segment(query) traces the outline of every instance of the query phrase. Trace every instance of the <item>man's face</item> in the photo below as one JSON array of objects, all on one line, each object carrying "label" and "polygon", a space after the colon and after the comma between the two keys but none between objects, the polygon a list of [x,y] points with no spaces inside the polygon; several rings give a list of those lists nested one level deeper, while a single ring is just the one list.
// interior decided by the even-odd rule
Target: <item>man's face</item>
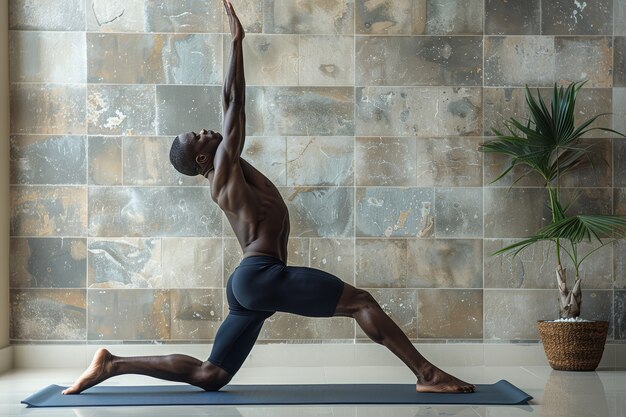
[{"label": "man's face", "polygon": [[199,133],[191,132],[179,135],[179,139],[186,149],[190,157],[200,163],[202,163],[197,159],[202,159],[202,156],[206,157],[212,166],[214,156],[217,148],[217,147],[223,138],[220,134],[211,130],[201,129]]}]

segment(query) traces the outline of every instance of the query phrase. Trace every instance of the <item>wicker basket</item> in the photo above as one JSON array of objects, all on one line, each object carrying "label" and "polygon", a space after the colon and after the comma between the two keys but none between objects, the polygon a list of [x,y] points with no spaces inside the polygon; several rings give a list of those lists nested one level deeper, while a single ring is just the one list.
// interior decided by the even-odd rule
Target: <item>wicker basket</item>
[{"label": "wicker basket", "polygon": [[538,326],[540,335],[549,364],[554,370],[575,371],[592,371],[596,369],[602,357],[608,330],[608,321],[580,322],[561,322],[539,321]]}]

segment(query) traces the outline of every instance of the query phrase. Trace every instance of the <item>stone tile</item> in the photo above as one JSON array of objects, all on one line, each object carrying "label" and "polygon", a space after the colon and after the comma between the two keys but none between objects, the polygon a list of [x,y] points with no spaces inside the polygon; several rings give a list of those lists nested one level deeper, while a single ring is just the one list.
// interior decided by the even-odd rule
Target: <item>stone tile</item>
[{"label": "stone tile", "polygon": [[374,2],[363,0],[357,0],[355,4],[355,29],[357,34],[364,34],[409,35],[413,32],[413,0],[386,0]]},{"label": "stone tile", "polygon": [[626,289],[626,242],[624,239],[613,244],[613,255],[614,277],[614,287],[617,289]]},{"label": "stone tile", "polygon": [[310,266],[314,268],[322,270],[338,277],[351,285],[355,285],[355,245],[353,239],[337,239],[331,238],[327,239],[321,238],[310,238]]},{"label": "stone tile", "polygon": [[620,215],[626,215],[626,188],[614,188],[613,191],[614,191],[613,214]]},{"label": "stone tile", "polygon": [[555,45],[556,81],[561,84],[568,85],[572,82],[576,82],[584,80],[588,80],[587,87],[612,87],[613,83],[613,46],[611,37],[561,37],[557,36],[555,39]]},{"label": "stone tile", "polygon": [[160,185],[164,186],[175,185],[183,185],[187,186],[196,185],[200,185],[205,186],[209,184],[204,176],[200,176],[191,177],[178,173],[171,164],[169,158],[169,152],[172,142],[172,138],[168,137],[126,137],[122,139],[123,143],[123,180],[125,185]]},{"label": "stone tile", "polygon": [[67,289],[27,289],[25,290],[11,290],[9,294],[10,302],[10,338],[14,340],[33,341],[37,340],[56,341],[84,341],[86,337],[86,290],[82,289],[71,290]]},{"label": "stone tile", "polygon": [[599,0],[593,3],[581,2],[573,2],[549,1],[541,3],[542,14],[541,12],[542,32],[543,35],[611,35],[613,28],[612,20],[613,4],[613,0]]},{"label": "stone tile", "polygon": [[407,243],[407,257],[408,261],[407,282],[407,287],[416,288],[481,288],[483,283],[483,269],[481,263],[477,261],[483,258],[482,240],[476,239],[410,239]]},{"label": "stone tile", "polygon": [[248,134],[260,136],[285,135],[299,135],[312,136],[316,135],[331,136],[350,136],[354,134],[353,108],[354,104],[354,89],[346,87],[258,87],[248,89],[246,108],[247,114]]},{"label": "stone tile", "polygon": [[473,238],[483,238],[483,195],[482,188],[436,188],[435,193],[435,236],[440,237]]},{"label": "stone tile", "polygon": [[15,184],[85,184],[87,167],[86,148],[86,138],[82,136],[53,136],[15,135],[10,137],[10,183]]},{"label": "stone tile", "polygon": [[[222,1],[216,0],[149,0],[144,3],[144,11],[146,31],[151,32],[166,32],[183,33],[187,32],[198,33],[217,33],[222,32],[222,21],[225,17]],[[236,9],[239,15],[239,7]]]},{"label": "stone tile", "polygon": [[35,84],[10,84],[10,107],[11,111],[10,128],[11,133],[48,134],[82,134],[86,132],[85,115],[85,102],[86,88],[82,85]]},{"label": "stone tile", "polygon": [[93,83],[154,84],[222,84],[222,36],[218,34],[129,34],[88,33],[87,41],[88,82]]},{"label": "stone tile", "polygon": [[259,336],[259,340],[287,340],[292,343],[299,340],[315,340],[354,339],[354,320],[351,318],[340,317],[324,318],[314,318],[285,313],[278,312],[266,320]]},{"label": "stone tile", "polygon": [[277,136],[275,137],[246,137],[241,157],[252,165],[277,186],[284,186],[287,184],[286,179],[287,174],[286,163],[286,138]]},{"label": "stone tile", "polygon": [[225,288],[228,279],[235,269],[239,264],[243,258],[243,254],[240,246],[236,238],[223,238],[223,287]]},{"label": "stone tile", "polygon": [[264,33],[323,34],[353,34],[354,0],[304,0],[297,2],[289,0],[266,0],[264,4]]},{"label": "stone tile", "polygon": [[482,85],[482,38],[469,36],[457,37],[420,36],[416,37],[375,36],[377,37],[356,37],[356,85],[389,85],[393,86],[408,85]]},{"label": "stone tile", "polygon": [[[589,214],[611,214],[612,208],[612,193],[610,188],[560,188],[560,196],[561,203],[565,206],[571,205],[566,211],[568,215]],[[549,202],[546,199],[546,204]]]},{"label": "stone tile", "polygon": [[354,232],[353,206],[354,192],[352,188],[344,187],[287,187],[280,189],[289,211],[291,230],[291,236],[296,237],[352,237]]},{"label": "stone tile", "polygon": [[[515,257],[510,254],[493,256],[494,252],[517,241],[516,239],[484,239],[484,284],[485,288],[513,288],[536,289],[550,289],[555,288],[556,278],[555,270],[557,265],[555,244],[544,242],[530,246]],[[580,273],[584,289],[611,289],[613,285],[612,264],[612,248],[608,246],[596,252],[584,261]],[[566,268],[569,286],[571,287],[575,281],[575,269],[567,254],[562,251],[561,256],[562,264]],[[584,242],[579,245],[579,253],[581,258],[598,246]],[[565,248],[571,252],[569,245]]]},{"label": "stone tile", "polygon": [[426,237],[432,233],[433,225],[433,218],[431,212],[433,205],[433,190],[428,188],[402,188],[380,187],[358,187],[356,191],[356,236],[386,237],[413,236]]},{"label": "stone tile", "polygon": [[10,282],[10,288],[86,288],[86,260],[87,254],[86,239],[68,238],[13,238],[10,242]]},{"label": "stone tile", "polygon": [[221,289],[180,289],[170,291],[171,303],[171,340],[191,340],[214,339],[216,333],[222,322],[223,295]]},{"label": "stone tile", "polygon": [[509,173],[503,177],[495,181],[504,171],[510,164],[510,158],[501,154],[489,153],[485,153],[483,161],[484,169],[484,185],[489,186],[531,187],[543,187],[545,180],[526,165],[518,165]]},{"label": "stone tile", "polygon": [[[62,83],[86,83],[85,33],[73,32],[39,32],[11,31],[9,37],[9,73],[11,82],[39,82]],[[62,50],[63,54],[58,53]]]},{"label": "stone tile", "polygon": [[550,86],[554,83],[556,70],[554,57],[555,53],[554,39],[550,37],[530,36],[522,37],[518,36],[498,37],[485,37],[484,54],[484,86],[523,86],[527,84],[531,86]]},{"label": "stone tile", "polygon": [[[233,2],[234,7],[246,34],[263,32],[264,10],[263,12],[264,0],[237,0]],[[223,15],[223,27],[222,31],[230,34],[229,22],[225,12]],[[219,0],[212,0],[217,1],[221,3]]]},{"label": "stone tile", "polygon": [[19,30],[66,31],[81,31],[85,30],[85,8],[86,2],[82,0],[48,0],[43,2],[35,0],[17,0],[9,2],[9,28]]},{"label": "stone tile", "polygon": [[489,340],[538,340],[539,336],[536,321],[541,320],[552,320],[558,318],[558,289],[548,290],[484,290],[484,339]]},{"label": "stone tile", "polygon": [[[418,337],[417,330],[418,319],[417,314],[417,290],[411,289],[367,289],[377,301],[383,310],[398,326],[406,335],[409,339]],[[357,324],[356,339],[364,339],[368,337]]]},{"label": "stone tile", "polygon": [[201,237],[218,236],[222,232],[221,213],[216,204],[212,202],[209,187],[95,187],[90,189],[89,198],[89,235],[95,237]]},{"label": "stone tile", "polygon": [[305,137],[296,137],[286,138],[287,152],[287,186],[302,185],[352,185],[354,181],[353,173],[354,157],[354,137],[348,137]]},{"label": "stone tile", "polygon": [[618,87],[626,87],[626,36],[616,37],[618,36],[614,37],[613,50],[613,86]]},{"label": "stone tile", "polygon": [[164,281],[162,269],[162,244],[161,239],[149,238],[142,239],[134,238],[124,239],[89,239],[88,268],[88,278],[89,288],[116,289],[166,288]]},{"label": "stone tile", "polygon": [[495,136],[494,128],[502,133],[506,133],[506,127],[504,122],[508,120],[512,117],[517,120],[524,121],[529,117],[529,112],[525,100],[525,92],[524,88],[518,88],[507,87],[503,88],[483,88],[483,95],[484,129],[484,136]]},{"label": "stone tile", "polygon": [[416,186],[416,143],[415,138],[405,137],[356,137],[355,160],[356,184],[363,186]]},{"label": "stone tile", "polygon": [[115,137],[93,136],[88,138],[88,183],[91,185],[121,185],[123,177],[122,144],[122,137]]},{"label": "stone tile", "polygon": [[614,317],[615,339],[618,340],[626,340],[626,291],[615,291],[614,296]]},{"label": "stone tile", "polygon": [[[626,135],[626,88],[613,88],[612,111],[615,117],[612,117],[612,121],[613,129]],[[610,127],[610,124],[604,124]]]},{"label": "stone tile", "polygon": [[87,231],[87,192],[86,187],[65,187],[57,186],[53,187],[39,186],[13,186],[11,190],[11,205],[10,232],[11,236],[85,236]]},{"label": "stone tile", "polygon": [[[560,184],[563,187],[611,187],[613,181],[612,156],[613,156],[611,139],[582,139],[580,146],[586,146],[588,145],[593,146],[591,155],[589,155],[591,161],[585,159],[580,167],[564,175]],[[619,176],[615,175],[616,182],[619,181]],[[616,155],[620,154],[619,153],[616,146]]]},{"label": "stone tile", "polygon": [[387,288],[391,287],[400,288],[404,288],[408,285],[406,281],[407,275],[407,244],[406,239],[356,239],[355,254],[355,276],[356,286],[360,288]]},{"label": "stone tile", "polygon": [[483,0],[468,0],[460,2],[455,0],[418,0],[413,2],[413,34],[451,34],[460,35],[483,34]]},{"label": "stone tile", "polygon": [[505,0],[486,0],[485,5],[485,35],[540,35],[541,0],[519,0],[512,2]]},{"label": "stone tile", "polygon": [[454,187],[471,186],[482,186],[482,156],[478,150],[482,138],[460,137],[450,137],[446,138],[426,138],[417,140],[417,157],[416,161],[417,167],[417,186],[450,186]]},{"label": "stone tile", "polygon": [[100,290],[88,290],[88,315],[87,336],[88,340],[109,340],[142,341],[170,339],[171,331],[171,307],[170,292],[162,290],[144,289],[122,290],[118,289]]},{"label": "stone tile", "polygon": [[[484,199],[484,238],[525,237],[534,233],[546,224],[551,217],[549,210],[546,205],[548,198],[547,192],[540,188],[500,188],[491,187],[483,189]],[[525,210],[518,210],[521,206]]]},{"label": "stone tile", "polygon": [[[605,88],[583,88],[577,97],[575,117],[575,123],[577,126],[595,115],[604,114],[591,125],[592,128],[599,127],[606,127],[610,128],[613,123],[612,107],[613,95],[613,89]],[[606,138],[615,137],[615,134],[608,132],[603,132],[598,130],[595,130],[582,136],[585,138]]]},{"label": "stone tile", "polygon": [[435,115],[438,136],[476,136],[481,134],[482,130],[482,88],[460,87],[444,87],[439,89],[439,99]]},{"label": "stone tile", "polygon": [[[299,37],[295,35],[260,35],[252,34],[245,37],[243,44],[243,54],[245,58],[245,77],[246,85],[269,85],[294,86],[298,85],[299,48]],[[227,75],[231,57],[231,37],[225,34],[223,41],[224,58],[223,63],[223,73]]]},{"label": "stone tile", "polygon": [[467,290],[423,289],[418,291],[418,337],[442,339],[448,338],[467,339],[483,339],[483,290]]},{"label": "stone tile", "polygon": [[583,295],[581,307],[581,318],[591,320],[600,320],[609,322],[608,336],[607,340],[614,340],[615,327],[613,301],[613,291],[599,290],[585,290],[583,287]]},{"label": "stone tile", "polygon": [[220,131],[222,126],[221,99],[222,88],[217,86],[167,86],[161,85],[156,87],[157,123],[157,135],[177,135],[184,132],[197,131],[203,128]]},{"label": "stone tile", "polygon": [[613,0],[614,10],[614,36],[622,36],[626,35],[626,0]]},{"label": "stone tile", "polygon": [[150,135],[155,133],[155,101],[154,86],[146,85],[93,85],[89,85],[87,100],[87,118],[89,134],[116,135]]},{"label": "stone tile", "polygon": [[287,249],[288,253],[287,266],[301,266],[308,267],[310,262],[309,263],[310,253],[310,238],[290,238],[288,244]]},{"label": "stone tile", "polygon": [[615,181],[613,185],[617,187],[626,187],[626,140],[616,139],[613,142],[613,176]]},{"label": "stone tile", "polygon": [[145,2],[130,2],[122,0],[93,0],[89,5],[86,15],[86,23],[88,32],[146,32],[145,6]]},{"label": "stone tile", "polygon": [[355,54],[354,37],[350,36],[308,36],[299,38],[299,85],[324,86],[351,86],[355,84],[354,58]]}]

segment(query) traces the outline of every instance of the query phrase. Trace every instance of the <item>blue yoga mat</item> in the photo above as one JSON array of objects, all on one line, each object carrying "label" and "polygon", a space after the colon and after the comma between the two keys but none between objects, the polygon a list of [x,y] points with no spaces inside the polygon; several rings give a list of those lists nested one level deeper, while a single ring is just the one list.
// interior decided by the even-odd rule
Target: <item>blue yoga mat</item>
[{"label": "blue yoga mat", "polygon": [[304,385],[229,385],[216,392],[206,392],[196,387],[183,385],[127,386],[95,386],[78,395],[61,395],[66,386],[50,385],[22,401],[30,407],[80,407],[103,406],[205,405],[230,405],[357,404],[452,404],[475,405],[513,405],[524,404],[533,398],[507,381],[502,380],[494,384],[484,385],[476,385],[476,392],[455,394],[431,393],[416,393],[414,384],[326,384]]}]

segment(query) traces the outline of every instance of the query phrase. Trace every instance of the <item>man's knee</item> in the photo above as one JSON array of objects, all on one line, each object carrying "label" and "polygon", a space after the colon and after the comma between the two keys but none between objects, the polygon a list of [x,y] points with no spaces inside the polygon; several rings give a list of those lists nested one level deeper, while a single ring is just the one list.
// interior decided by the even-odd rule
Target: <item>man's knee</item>
[{"label": "man's knee", "polygon": [[229,383],[232,378],[227,372],[211,363],[209,361],[205,361],[200,367],[196,373],[193,384],[207,391],[217,391]]},{"label": "man's knee", "polygon": [[368,291],[351,286],[346,283],[344,293],[341,298],[336,310],[336,315],[345,316],[353,316],[364,309],[377,307],[378,303],[372,295]]}]

